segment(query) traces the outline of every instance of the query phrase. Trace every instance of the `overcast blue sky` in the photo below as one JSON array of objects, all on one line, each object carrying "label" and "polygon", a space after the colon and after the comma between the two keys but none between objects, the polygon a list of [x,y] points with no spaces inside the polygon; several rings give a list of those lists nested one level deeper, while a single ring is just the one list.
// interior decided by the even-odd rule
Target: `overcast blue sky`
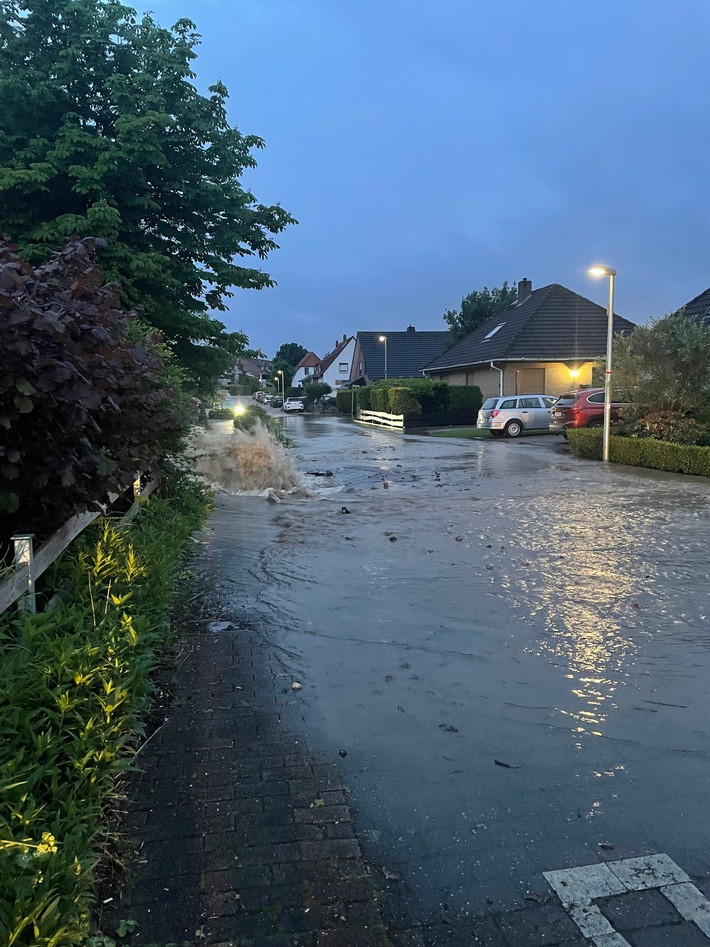
[{"label": "overcast blue sky", "polygon": [[245,180],[260,202],[279,202],[299,219],[264,266],[279,285],[263,292],[238,291],[225,321],[270,356],[285,341],[298,341],[322,356],[342,334],[361,330],[444,329],[442,313],[471,291],[528,276],[535,288],[556,281],[605,305],[607,286],[586,276],[586,266],[599,260],[618,269],[616,311],[638,323],[679,306],[709,286],[708,185],[710,3],[706,0],[598,0],[297,0],[154,0],[137,7],[151,10],[164,26],[185,15],[194,20],[203,39],[196,66],[201,89],[220,78],[230,90],[231,119],[243,132],[261,135],[268,145]]}]

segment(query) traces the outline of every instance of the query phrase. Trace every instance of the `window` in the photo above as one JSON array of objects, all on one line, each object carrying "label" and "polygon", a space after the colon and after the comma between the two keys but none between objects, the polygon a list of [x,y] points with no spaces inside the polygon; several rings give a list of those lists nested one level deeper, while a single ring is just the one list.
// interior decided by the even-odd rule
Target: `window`
[{"label": "window", "polygon": [[496,405],[498,399],[494,397],[486,399],[482,406],[482,410],[489,410],[493,409]]},{"label": "window", "polygon": [[517,399],[507,399],[502,401],[499,407],[501,411],[507,409],[512,409],[516,408],[517,404]]},{"label": "window", "polygon": [[506,323],[504,322],[499,324],[492,330],[488,334],[484,336],[484,341],[489,339],[493,337]]},{"label": "window", "polygon": [[524,397],[519,399],[519,408],[540,408],[540,403],[538,397]]},{"label": "window", "polygon": [[310,369],[309,367],[305,366],[304,367],[304,375],[309,375]]},{"label": "window", "polygon": [[339,373],[342,374],[347,374],[348,372],[348,363],[346,362],[339,362]]},{"label": "window", "polygon": [[605,399],[604,398],[604,392],[598,392],[588,396],[588,402],[595,404],[603,404]]},{"label": "window", "polygon": [[553,396],[543,396],[542,399],[544,406],[548,408],[553,406],[557,402],[557,398]]}]

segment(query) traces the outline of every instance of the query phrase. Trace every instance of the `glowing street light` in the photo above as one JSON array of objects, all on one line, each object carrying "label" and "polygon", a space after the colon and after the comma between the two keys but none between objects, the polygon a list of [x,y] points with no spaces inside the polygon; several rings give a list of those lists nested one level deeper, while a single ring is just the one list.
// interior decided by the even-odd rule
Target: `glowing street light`
[{"label": "glowing street light", "polygon": [[384,343],[384,378],[386,379],[388,378],[387,355],[387,338],[384,334],[379,337],[379,341]]},{"label": "glowing street light", "polygon": [[611,403],[612,348],[613,336],[614,296],[616,270],[607,266],[598,264],[591,267],[588,271],[589,275],[596,277],[609,276],[609,301],[607,313],[608,317],[605,380],[604,422],[603,431],[603,462],[609,462],[609,454]]},{"label": "glowing street light", "polygon": [[282,401],[285,401],[285,380],[283,370],[277,370],[277,374],[280,378],[282,393]]}]

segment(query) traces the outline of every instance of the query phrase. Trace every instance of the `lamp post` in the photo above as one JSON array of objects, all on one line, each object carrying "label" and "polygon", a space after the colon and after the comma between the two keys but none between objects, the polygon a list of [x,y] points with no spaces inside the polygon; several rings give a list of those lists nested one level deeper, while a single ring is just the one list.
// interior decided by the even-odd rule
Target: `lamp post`
[{"label": "lamp post", "polygon": [[609,462],[611,403],[612,392],[611,387],[614,299],[615,279],[617,272],[613,268],[603,265],[594,265],[588,270],[589,274],[595,277],[609,276],[609,294],[607,336],[606,367],[605,372],[605,392],[603,426],[603,462]]},{"label": "lamp post", "polygon": [[388,377],[387,354],[387,338],[384,334],[379,337],[379,341],[384,343],[384,378],[387,379]]},{"label": "lamp post", "polygon": [[278,370],[277,373],[280,378],[280,384],[282,391],[282,402],[285,401],[285,380],[283,370]]}]

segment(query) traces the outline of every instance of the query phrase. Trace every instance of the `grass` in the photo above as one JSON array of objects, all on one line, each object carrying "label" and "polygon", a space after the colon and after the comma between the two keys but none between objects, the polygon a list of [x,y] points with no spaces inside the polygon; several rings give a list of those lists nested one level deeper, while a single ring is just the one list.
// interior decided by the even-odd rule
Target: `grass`
[{"label": "grass", "polygon": [[469,439],[484,438],[491,439],[490,431],[473,428],[451,428],[449,429],[439,430],[430,432],[431,436],[437,437]]}]

